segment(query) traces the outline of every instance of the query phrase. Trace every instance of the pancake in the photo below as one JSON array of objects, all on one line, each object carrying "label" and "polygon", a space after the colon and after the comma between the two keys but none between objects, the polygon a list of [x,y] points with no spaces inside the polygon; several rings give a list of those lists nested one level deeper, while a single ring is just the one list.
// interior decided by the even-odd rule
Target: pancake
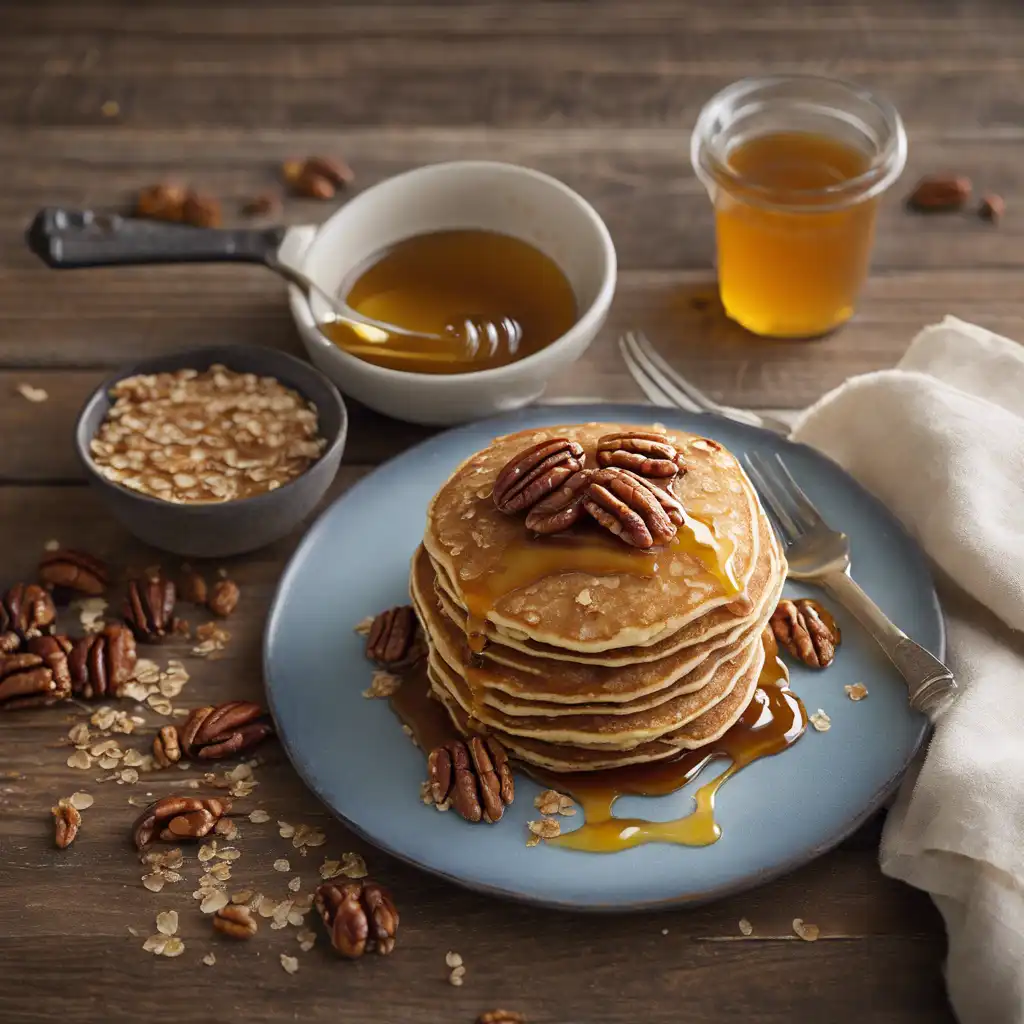
[{"label": "pancake", "polygon": [[[687,519],[672,544],[645,552],[631,548],[595,524],[582,522],[566,533],[544,538],[531,537],[520,517],[499,513],[490,496],[495,478],[508,461],[529,446],[558,435],[578,441],[584,448],[588,465],[595,466],[598,437],[625,428],[621,425],[599,423],[525,431],[502,437],[458,467],[430,504],[423,544],[462,606],[474,620],[561,650],[596,652],[657,642],[717,608],[732,604],[743,614],[750,610],[746,590],[758,563],[762,513],[752,486],[734,456],[716,444],[684,432],[667,432],[664,437],[681,451],[687,469],[666,485],[687,510]],[[593,578],[601,580],[601,601],[593,602]]]}]

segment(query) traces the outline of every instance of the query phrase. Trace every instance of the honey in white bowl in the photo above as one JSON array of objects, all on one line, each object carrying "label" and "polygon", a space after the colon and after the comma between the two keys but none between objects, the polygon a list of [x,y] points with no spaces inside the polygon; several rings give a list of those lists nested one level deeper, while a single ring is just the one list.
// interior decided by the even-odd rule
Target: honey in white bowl
[{"label": "honey in white bowl", "polygon": [[[406,238],[369,260],[345,281],[338,293],[352,309],[374,320],[437,336],[433,339],[394,333],[373,341],[349,325],[337,321],[321,325],[322,332],[340,348],[376,365],[402,371],[435,374],[459,374],[504,366],[538,352],[565,334],[577,320],[577,304],[571,285],[556,262],[533,245],[512,236],[479,229],[441,230]],[[482,336],[478,343],[467,344],[466,333],[452,327],[468,320],[497,325],[496,343]]]}]

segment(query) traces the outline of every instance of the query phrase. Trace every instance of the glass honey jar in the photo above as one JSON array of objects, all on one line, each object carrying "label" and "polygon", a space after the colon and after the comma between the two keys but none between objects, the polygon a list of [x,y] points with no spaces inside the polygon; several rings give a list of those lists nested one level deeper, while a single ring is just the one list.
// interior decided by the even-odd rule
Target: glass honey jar
[{"label": "glass honey jar", "polygon": [[906,135],[898,112],[886,101],[853,84],[811,76],[774,76],[738,81],[718,94],[703,108],[691,138],[692,167],[708,191],[715,210],[718,278],[721,299],[727,315],[758,336],[795,338],[820,336],[848,320],[869,268],[879,196],[897,180],[906,162]]}]

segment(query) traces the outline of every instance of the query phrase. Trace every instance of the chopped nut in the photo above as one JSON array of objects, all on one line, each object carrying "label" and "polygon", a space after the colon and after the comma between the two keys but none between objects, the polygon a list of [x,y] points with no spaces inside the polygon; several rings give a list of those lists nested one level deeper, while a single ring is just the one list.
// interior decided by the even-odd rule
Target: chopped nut
[{"label": "chopped nut", "polygon": [[812,942],[818,939],[820,931],[817,925],[810,923],[805,923],[801,918],[795,918],[792,923],[794,933],[801,939],[808,942]]},{"label": "chopped nut", "polygon": [[864,684],[859,682],[852,685],[848,684],[844,686],[844,690],[851,701],[858,702],[864,699],[868,694],[868,689]]},{"label": "chopped nut", "polygon": [[212,613],[223,618],[229,617],[236,608],[240,595],[239,585],[228,579],[219,579],[214,583],[209,595],[208,606]]},{"label": "chopped nut", "polygon": [[830,718],[824,710],[818,709],[815,713],[809,716],[809,720],[815,730],[822,732],[827,732],[831,726],[831,722]]},{"label": "chopped nut", "polygon": [[184,601],[201,606],[206,604],[208,596],[208,586],[205,578],[190,566],[184,565],[181,571],[180,585],[181,597]]},{"label": "chopped nut", "polygon": [[549,789],[544,791],[534,799],[534,806],[544,815],[559,814],[565,816],[572,816],[576,814],[576,809],[572,798],[564,794]]},{"label": "chopped nut", "polygon": [[81,816],[78,810],[70,801],[63,799],[51,809],[55,820],[55,841],[58,848],[65,849],[74,842],[81,824]]}]

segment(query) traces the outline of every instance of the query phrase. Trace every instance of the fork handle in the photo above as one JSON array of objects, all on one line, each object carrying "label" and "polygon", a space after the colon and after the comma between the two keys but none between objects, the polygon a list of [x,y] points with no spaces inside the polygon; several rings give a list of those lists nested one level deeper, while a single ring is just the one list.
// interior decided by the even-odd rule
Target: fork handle
[{"label": "fork handle", "polygon": [[868,630],[906,681],[910,692],[910,703],[913,708],[925,714],[934,724],[953,702],[958,690],[953,674],[947,666],[898,628],[852,578],[847,572],[837,571],[820,578],[819,583]]}]

